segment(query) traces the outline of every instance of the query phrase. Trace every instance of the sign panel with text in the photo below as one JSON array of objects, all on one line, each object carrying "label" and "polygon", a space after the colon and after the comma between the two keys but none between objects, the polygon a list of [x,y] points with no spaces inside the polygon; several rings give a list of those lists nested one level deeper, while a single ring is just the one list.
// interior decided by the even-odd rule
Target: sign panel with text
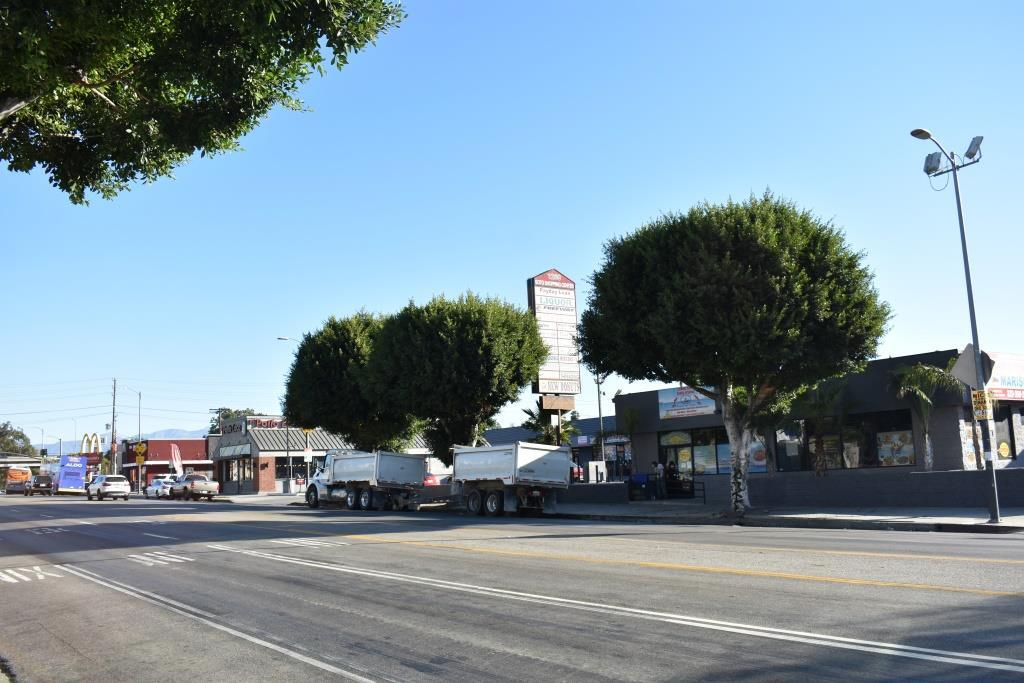
[{"label": "sign panel with text", "polygon": [[540,369],[538,378],[533,387],[534,393],[549,394],[580,394],[580,368],[576,337],[577,316],[575,283],[557,270],[551,269],[528,280],[528,306],[537,319],[540,334],[548,350],[548,357]]}]

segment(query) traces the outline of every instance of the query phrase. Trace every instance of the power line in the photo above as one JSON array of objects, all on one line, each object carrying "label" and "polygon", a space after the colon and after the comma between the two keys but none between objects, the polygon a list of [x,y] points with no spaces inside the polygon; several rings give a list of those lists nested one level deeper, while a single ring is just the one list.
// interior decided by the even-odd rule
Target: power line
[{"label": "power line", "polygon": [[67,412],[108,407],[105,405],[97,405],[93,406],[89,406],[73,408],[56,409],[37,411],[30,411],[0,414],[0,417],[41,414],[46,414],[60,412]]}]

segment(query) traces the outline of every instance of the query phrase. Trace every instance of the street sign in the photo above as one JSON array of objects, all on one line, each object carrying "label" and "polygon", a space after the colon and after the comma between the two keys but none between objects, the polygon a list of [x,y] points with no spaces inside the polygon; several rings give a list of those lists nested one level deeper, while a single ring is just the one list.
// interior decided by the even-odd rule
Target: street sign
[{"label": "street sign", "polygon": [[976,421],[985,420],[994,421],[992,404],[988,392],[975,390],[971,392],[973,408]]},{"label": "street sign", "polygon": [[140,455],[136,455],[135,461],[137,466],[139,466],[143,465],[145,461],[145,457],[143,455],[139,454]]},{"label": "street sign", "polygon": [[144,455],[147,449],[147,444],[140,442],[135,445],[134,450],[138,457]]}]

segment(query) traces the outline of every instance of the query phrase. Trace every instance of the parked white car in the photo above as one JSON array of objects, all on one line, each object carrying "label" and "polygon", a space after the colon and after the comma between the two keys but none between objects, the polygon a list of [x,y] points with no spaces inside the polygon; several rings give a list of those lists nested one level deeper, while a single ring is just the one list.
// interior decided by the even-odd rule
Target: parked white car
[{"label": "parked white car", "polygon": [[91,480],[86,488],[87,498],[91,501],[95,496],[98,500],[102,500],[106,497],[115,498],[120,497],[126,501],[129,499],[130,489],[130,485],[126,477],[119,475],[98,475]]},{"label": "parked white car", "polygon": [[174,477],[170,475],[163,477],[157,477],[153,479],[149,486],[143,491],[146,498],[153,497],[158,498],[168,498],[169,494],[170,488],[174,481]]}]

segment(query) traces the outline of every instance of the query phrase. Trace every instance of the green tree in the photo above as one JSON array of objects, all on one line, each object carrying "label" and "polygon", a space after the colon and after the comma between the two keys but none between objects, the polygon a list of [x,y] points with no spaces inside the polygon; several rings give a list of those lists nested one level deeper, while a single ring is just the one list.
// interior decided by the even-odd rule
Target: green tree
[{"label": "green tree", "polygon": [[411,303],[384,323],[369,364],[373,387],[380,395],[378,402],[388,402],[426,422],[424,436],[436,457],[448,464],[452,462],[451,446],[475,444],[481,435],[480,426],[495,415],[503,406],[517,398],[522,388],[535,378],[547,353],[532,314],[497,299],[484,299],[470,293],[453,300],[438,296],[422,307]]},{"label": "green tree", "polygon": [[250,408],[240,409],[236,409],[224,407],[216,408],[216,414],[211,418],[208,435],[217,435],[221,434],[221,426],[224,422],[241,417],[245,417],[257,415],[256,411]]},{"label": "green tree", "polygon": [[925,445],[924,465],[926,470],[931,471],[934,465],[934,455],[930,431],[930,420],[934,405],[933,401],[938,391],[962,391],[962,386],[959,380],[946,370],[928,364],[918,363],[911,366],[903,366],[893,371],[893,385],[899,398],[909,398],[911,408],[917,417],[922,429]]},{"label": "green tree", "polygon": [[29,437],[20,428],[13,426],[10,421],[0,424],[0,452],[6,453],[36,456],[38,451],[31,445]]},{"label": "green tree", "polygon": [[325,57],[341,69],[352,55],[398,24],[403,15],[399,3],[386,0],[222,0],[216,3],[191,0],[69,0],[62,2],[19,2],[0,7],[0,156],[12,171],[27,172],[39,166],[74,203],[84,203],[86,191],[110,198],[137,180],[151,181],[168,174],[197,151],[202,155],[237,149],[239,139],[257,126],[276,104],[298,110],[297,89],[315,70],[323,74]]},{"label": "green tree", "polygon": [[[541,399],[538,398],[535,408],[523,409],[523,413],[528,417],[520,426],[533,432],[537,435],[535,442],[550,445],[562,445],[570,443],[571,437],[580,435],[579,429],[574,423],[578,418],[578,414],[574,411],[570,414],[563,414],[560,419],[560,432],[552,420],[557,411],[543,410]],[[559,434],[562,438],[559,443]]]},{"label": "green tree", "polygon": [[740,203],[698,205],[685,214],[670,214],[605,245],[605,261],[593,277],[593,289],[579,329],[584,361],[597,372],[615,372],[627,378],[684,382],[719,402],[731,446],[731,508],[740,514],[750,505],[747,484],[748,448],[753,438],[757,416],[811,384],[859,369],[874,353],[889,316],[889,306],[880,301],[861,255],[851,250],[837,228],[767,193]]},{"label": "green tree", "polygon": [[382,328],[383,318],[369,313],[361,312],[344,319],[330,318],[318,332],[305,335],[297,351],[287,381],[283,409],[288,422],[309,428],[320,427],[343,436],[357,449],[370,451],[379,449],[401,450],[413,436],[418,425],[408,413],[399,410],[387,400],[377,401],[380,393],[367,390],[366,368],[374,351],[374,343]]}]

